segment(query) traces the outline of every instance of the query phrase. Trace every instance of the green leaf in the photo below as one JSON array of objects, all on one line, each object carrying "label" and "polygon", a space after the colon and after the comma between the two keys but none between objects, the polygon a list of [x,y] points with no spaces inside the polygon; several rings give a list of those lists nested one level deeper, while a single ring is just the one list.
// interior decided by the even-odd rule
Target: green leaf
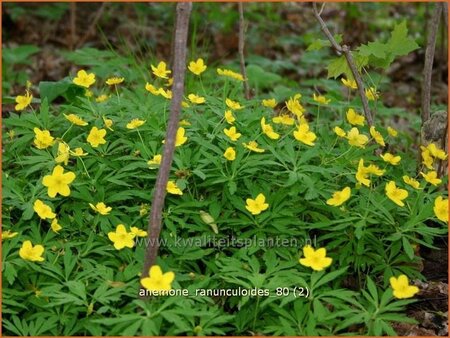
[{"label": "green leaf", "polygon": [[[325,47],[331,47],[331,44],[329,40],[321,39],[317,39],[308,46],[307,51],[315,51],[320,50]],[[342,42],[342,36],[341,34],[337,34],[333,36],[335,37],[334,38],[338,44]]]},{"label": "green leaf", "polygon": [[402,240],[403,247],[409,259],[410,257],[411,261],[414,257],[414,250],[411,245],[407,238],[405,237],[403,237]]},{"label": "green leaf", "polygon": [[353,76],[351,70],[348,65],[347,61],[344,55],[340,55],[342,56],[336,58],[331,62],[330,63],[327,68],[328,72],[328,78],[332,78],[330,77],[336,78],[341,75],[345,74],[347,78],[353,78]]},{"label": "green leaf", "polygon": [[67,92],[71,88],[78,91],[82,92],[82,89],[76,86],[67,78],[63,79],[63,80],[56,82],[44,81],[40,82],[39,86],[39,90],[41,98],[42,99],[46,98],[48,101],[50,103],[56,99],[57,97],[61,96]]},{"label": "green leaf", "polygon": [[395,26],[390,38],[386,44],[389,52],[396,56],[403,56],[409,54],[410,52],[419,48],[419,46],[414,39],[408,36],[408,31],[406,21],[403,22]]}]

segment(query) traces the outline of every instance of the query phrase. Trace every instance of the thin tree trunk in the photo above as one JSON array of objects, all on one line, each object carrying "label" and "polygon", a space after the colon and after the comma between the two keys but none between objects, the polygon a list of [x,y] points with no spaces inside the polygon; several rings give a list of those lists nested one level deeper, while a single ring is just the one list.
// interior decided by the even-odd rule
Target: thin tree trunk
[{"label": "thin tree trunk", "polygon": [[192,2],[181,2],[177,4],[176,11],[175,35],[173,66],[173,79],[171,109],[165,140],[163,155],[155,186],[155,190],[153,198],[151,211],[149,216],[148,229],[148,233],[149,239],[142,272],[142,277],[148,276],[149,268],[155,264],[159,247],[159,238],[161,229],[162,217],[162,213],[166,192],[166,188],[172,163],[175,146],[176,135],[179,123],[182,102],[184,91],[184,83],[186,63],[187,45],[187,41],[190,15],[192,8]]},{"label": "thin tree trunk", "polygon": [[238,2],[239,14],[239,45],[238,45],[240,61],[240,67],[242,75],[244,79],[243,83],[244,93],[245,96],[247,100],[250,99],[250,89],[248,83],[247,75],[246,70],[244,53],[245,39],[245,24],[243,10],[243,6],[242,2]]},{"label": "thin tree trunk", "polygon": [[319,23],[323,32],[330,42],[335,51],[338,56],[344,54],[347,62],[352,72],[354,78],[357,84],[358,90],[362,103],[365,116],[369,127],[373,125],[373,116],[371,112],[365,92],[364,84],[362,80],[361,76],[353,59],[350,48],[345,45],[339,45],[333,37],[321,16],[321,12],[322,10],[318,12],[316,3],[313,1],[313,9],[314,15]]},{"label": "thin tree trunk", "polygon": [[430,118],[431,92],[431,84],[433,64],[434,57],[436,44],[436,38],[437,32],[442,10],[442,5],[439,3],[434,4],[434,9],[427,28],[427,42],[425,54],[425,58],[423,74],[422,93],[422,109],[421,114],[422,120],[422,124]]}]

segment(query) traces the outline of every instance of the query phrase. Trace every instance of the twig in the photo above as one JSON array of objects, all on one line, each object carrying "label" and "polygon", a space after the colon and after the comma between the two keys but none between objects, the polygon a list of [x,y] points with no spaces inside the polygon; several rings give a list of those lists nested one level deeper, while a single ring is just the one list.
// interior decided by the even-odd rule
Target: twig
[{"label": "twig", "polygon": [[82,38],[80,38],[76,45],[77,48],[82,47],[87,40],[91,35],[94,29],[102,15],[106,7],[107,3],[108,2],[103,2],[97,11],[95,16],[91,22],[90,26],[88,28]]},{"label": "twig", "polygon": [[76,43],[76,11],[76,2],[71,2],[70,5],[70,36],[69,49],[73,51]]},{"label": "twig", "polygon": [[422,120],[422,124],[430,118],[431,90],[431,86],[432,72],[435,50],[436,42],[436,38],[437,32],[442,10],[442,5],[436,2],[432,16],[429,21],[427,29],[427,42],[425,54],[425,59],[423,72],[422,95],[422,110],[421,114]]},{"label": "twig", "polygon": [[[157,176],[151,210],[148,225],[148,233],[149,239],[142,272],[143,277],[148,275],[149,268],[155,264],[159,246],[159,237],[161,229],[162,213],[166,192],[166,188],[172,163],[175,146],[176,135],[180,117],[181,107],[184,91],[184,83],[186,63],[187,45],[187,40],[189,24],[189,20],[192,7],[192,2],[179,2],[176,7],[175,39],[174,48],[173,83],[172,90],[173,94],[171,102],[171,109],[166,134],[162,160]],[[144,296],[141,298],[148,298]]]},{"label": "twig", "polygon": [[245,26],[243,10],[243,6],[242,2],[238,2],[239,14],[239,43],[238,47],[240,60],[240,67],[242,75],[244,79],[243,83],[244,93],[247,100],[250,99],[250,92],[246,71],[245,60],[244,56],[245,34]]},{"label": "twig", "polygon": [[442,3],[443,9],[443,14],[445,25],[445,27],[448,27],[448,4],[447,2],[443,3],[445,2]]},{"label": "twig", "polygon": [[320,13],[318,12],[316,3],[313,1],[313,9],[314,15],[319,23],[323,32],[330,42],[337,55],[341,55],[344,54],[347,62],[354,78],[357,84],[358,90],[362,103],[365,116],[369,127],[373,125],[373,116],[370,110],[369,104],[367,98],[365,94],[365,90],[363,82],[361,76],[355,63],[350,49],[347,45],[339,45],[332,35],[323,19],[321,18],[320,14],[323,9],[323,4]]}]

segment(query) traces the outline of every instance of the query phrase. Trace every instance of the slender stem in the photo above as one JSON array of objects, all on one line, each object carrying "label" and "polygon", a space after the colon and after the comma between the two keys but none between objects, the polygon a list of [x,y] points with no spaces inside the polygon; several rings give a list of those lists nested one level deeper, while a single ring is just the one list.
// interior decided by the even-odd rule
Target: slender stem
[{"label": "slender stem", "polygon": [[442,7],[440,3],[436,3],[432,16],[429,21],[427,29],[427,42],[425,54],[425,59],[423,72],[422,95],[422,124],[430,118],[431,89],[432,72],[435,49],[436,42],[436,38],[438,27],[441,15]]},{"label": "slender stem", "polygon": [[[183,98],[187,48],[187,41],[190,15],[192,8],[192,2],[179,2],[176,7],[176,16],[174,40],[173,91],[173,96],[171,102],[171,109],[166,134],[162,160],[157,176],[153,198],[152,206],[148,223],[149,244],[146,250],[142,273],[142,277],[147,276],[150,267],[155,264],[159,248],[159,237],[161,229],[162,213],[166,192],[166,188],[172,163],[175,146],[175,142],[181,111],[181,105]],[[143,298],[149,298],[144,295]]]},{"label": "slender stem", "polygon": [[242,75],[244,79],[243,84],[244,94],[246,99],[249,100],[250,98],[250,89],[248,83],[247,75],[246,70],[244,53],[245,39],[245,26],[243,10],[243,3],[239,1],[238,5],[239,11],[239,38],[238,47],[240,62],[240,67]]},{"label": "slender stem", "polygon": [[356,82],[362,103],[366,119],[368,123],[369,127],[373,125],[373,119],[368,102],[367,98],[365,95],[364,85],[360,74],[354,60],[351,52],[348,46],[344,45],[339,45],[331,34],[325,23],[321,17],[317,9],[317,4],[313,1],[313,9],[314,15],[319,23],[323,32],[329,40],[337,55],[341,55],[344,54],[349,67]]}]

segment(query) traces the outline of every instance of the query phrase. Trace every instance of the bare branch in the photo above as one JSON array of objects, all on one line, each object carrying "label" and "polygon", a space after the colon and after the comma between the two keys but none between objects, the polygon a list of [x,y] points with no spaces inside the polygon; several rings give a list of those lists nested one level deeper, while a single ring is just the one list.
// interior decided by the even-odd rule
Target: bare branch
[{"label": "bare branch", "polygon": [[70,36],[69,49],[73,51],[76,43],[76,18],[77,10],[76,6],[77,6],[76,2],[71,2],[70,5]]},{"label": "bare branch", "polygon": [[443,15],[446,29],[448,26],[448,4],[447,2],[443,2],[442,4],[443,10]]},{"label": "bare branch", "polygon": [[238,3],[239,13],[239,47],[240,67],[242,75],[244,79],[243,83],[244,93],[247,100],[250,99],[250,90],[247,77],[246,70],[244,54],[245,36],[245,27],[243,7],[242,1]]},{"label": "bare branch", "polygon": [[[330,42],[335,51],[336,51],[337,55],[341,55],[342,53],[342,47],[338,44],[334,38],[317,10],[317,6],[315,2],[313,2],[313,7],[314,15],[318,21],[320,25],[323,32],[326,36]],[[323,6],[321,10],[320,12],[324,11],[323,10]]]},{"label": "bare branch", "polygon": [[422,124],[430,118],[431,90],[431,86],[432,72],[435,50],[436,42],[436,38],[437,32],[442,10],[443,7],[438,3],[436,3],[433,11],[432,16],[429,21],[427,29],[427,42],[425,54],[425,59],[423,72],[422,95],[422,110],[421,114],[422,120]]},{"label": "bare branch", "polygon": [[106,2],[103,2],[97,11],[94,17],[85,33],[82,37],[76,44],[76,48],[82,47],[87,40],[92,34],[100,18],[101,18],[107,4]]},{"label": "bare branch", "polygon": [[354,78],[357,84],[358,90],[362,103],[365,116],[369,127],[373,125],[373,118],[365,92],[364,84],[362,80],[361,76],[355,63],[351,52],[348,46],[344,45],[339,45],[334,38],[328,29],[323,19],[321,18],[320,13],[323,11],[323,6],[319,14],[317,10],[317,6],[315,2],[313,2],[313,9],[314,15],[318,21],[320,25],[323,32],[330,42],[337,55],[344,53],[347,62]]},{"label": "bare branch", "polygon": [[189,20],[192,7],[192,2],[181,2],[177,4],[176,11],[175,36],[173,66],[173,78],[171,110],[165,140],[164,148],[161,163],[156,181],[151,211],[149,218],[148,229],[149,240],[142,272],[143,277],[148,275],[149,268],[155,264],[159,246],[159,237],[161,229],[162,213],[166,192],[166,188],[172,163],[175,146],[176,135],[180,117],[181,107],[184,91],[184,83],[186,63],[188,28],[189,30]]},{"label": "bare branch", "polygon": [[346,45],[342,45],[342,50],[346,58],[348,64],[352,72],[354,78],[357,84],[359,94],[362,102],[365,115],[369,127],[373,125],[373,118],[365,92],[364,85],[361,76],[353,59],[350,49]]}]

